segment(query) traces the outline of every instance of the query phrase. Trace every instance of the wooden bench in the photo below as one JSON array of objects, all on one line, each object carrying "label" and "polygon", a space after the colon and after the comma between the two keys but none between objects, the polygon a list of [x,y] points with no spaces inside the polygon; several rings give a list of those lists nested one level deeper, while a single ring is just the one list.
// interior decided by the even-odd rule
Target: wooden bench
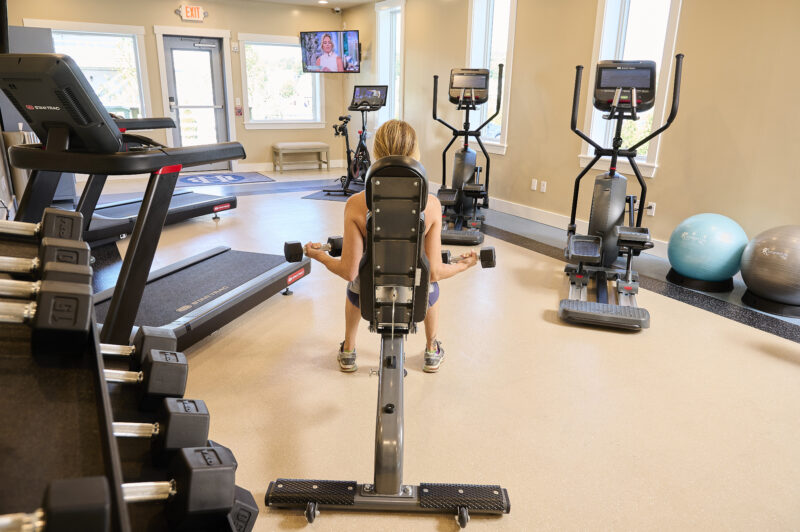
[{"label": "wooden bench", "polygon": [[[319,165],[319,169],[322,169],[323,163],[327,165],[327,169],[330,170],[329,148],[328,144],[321,142],[280,142],[272,145],[273,155],[273,163],[275,168],[282,173],[285,164],[283,156],[287,154],[312,153],[317,157],[312,161]],[[304,161],[293,161],[287,164],[296,164],[310,162],[306,160]]]}]

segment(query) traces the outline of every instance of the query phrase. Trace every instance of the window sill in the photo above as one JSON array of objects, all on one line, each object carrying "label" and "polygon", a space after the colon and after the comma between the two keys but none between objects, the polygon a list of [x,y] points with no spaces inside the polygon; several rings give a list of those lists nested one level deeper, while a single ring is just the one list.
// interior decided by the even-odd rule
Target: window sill
[{"label": "window sill", "polygon": [[[636,162],[643,177],[654,178],[657,168],[656,164],[641,161],[637,160]],[[617,169],[622,174],[634,175],[633,169],[627,159],[623,158],[618,160]],[[610,164],[610,157],[603,157],[597,162],[593,168],[601,170],[608,171]],[[593,155],[579,155],[579,163],[581,168],[585,168],[590,163],[594,157]]]},{"label": "window sill", "polygon": [[484,142],[484,145],[488,153],[496,154],[501,155],[505,155],[507,150],[507,145],[505,144],[493,142]]},{"label": "window sill", "polygon": [[246,122],[244,124],[245,129],[251,130],[266,129],[321,129],[326,127],[325,122],[292,122],[288,121],[284,122]]}]

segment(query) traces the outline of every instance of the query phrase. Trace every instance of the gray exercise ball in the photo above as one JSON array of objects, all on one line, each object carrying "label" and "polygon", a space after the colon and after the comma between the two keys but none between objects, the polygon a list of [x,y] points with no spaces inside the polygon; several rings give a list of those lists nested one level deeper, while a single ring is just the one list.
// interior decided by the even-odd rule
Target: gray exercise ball
[{"label": "gray exercise ball", "polygon": [[758,296],[789,305],[800,305],[800,225],[786,225],[767,230],[759,234],[748,243],[742,255],[741,274],[749,290]]}]

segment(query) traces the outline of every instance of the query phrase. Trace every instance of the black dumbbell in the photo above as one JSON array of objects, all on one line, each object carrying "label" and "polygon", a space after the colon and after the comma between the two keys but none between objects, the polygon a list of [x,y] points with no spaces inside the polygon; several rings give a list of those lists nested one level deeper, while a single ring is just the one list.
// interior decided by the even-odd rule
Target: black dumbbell
[{"label": "black dumbbell", "polygon": [[[494,246],[489,246],[480,249],[479,256],[482,268],[492,268],[496,266],[496,252]],[[442,262],[446,264],[457,263],[465,259],[460,257],[452,258],[450,250],[442,250]]]},{"label": "black dumbbell", "polygon": [[[202,458],[210,462],[209,467],[196,460],[184,460],[185,466],[178,463],[173,467],[173,480],[166,482],[127,483],[122,485],[123,497],[127,503],[167,499],[170,528],[175,530],[251,532],[259,512],[255,499],[249,491],[234,484],[234,475],[225,457],[214,460],[214,449],[195,448],[188,451],[207,451]],[[70,532],[109,532],[111,521],[111,501],[107,479],[103,477],[88,477],[52,481],[49,485],[41,508],[31,513],[0,515],[0,531]],[[216,466],[217,471],[209,471]]]},{"label": "black dumbbell", "polygon": [[74,240],[81,240],[83,229],[83,217],[79,212],[69,211],[53,208],[46,208],[40,223],[33,223],[10,221],[0,221],[0,237],[7,237],[40,240],[46,237],[60,238]]},{"label": "black dumbbell", "polygon": [[34,302],[12,302],[0,301],[0,323],[11,324],[25,324],[31,326],[31,348],[33,353],[39,355],[51,354],[58,355],[78,354],[85,352],[93,308],[91,286],[84,284],[53,281],[45,281],[38,293]]},{"label": "black dumbbell", "polygon": [[184,353],[154,349],[144,355],[141,362],[141,371],[104,370],[106,382],[138,384],[139,405],[142,410],[149,411],[155,410],[165,397],[181,398],[184,394],[188,375],[188,365]]},{"label": "black dumbbell", "polygon": [[58,290],[58,287],[53,287],[52,283],[79,283],[87,286],[91,285],[92,271],[90,267],[70,264],[54,263],[48,263],[43,268],[41,281],[27,281],[0,279],[0,297],[5,298],[30,299],[38,299],[41,294],[49,291]]},{"label": "black dumbbell", "polygon": [[128,357],[130,370],[137,371],[141,368],[141,362],[144,354],[149,352],[154,349],[168,351],[177,351],[177,339],[173,330],[164,328],[147,326],[140,326],[136,333],[131,346],[100,343],[102,354],[106,356],[119,356]]},{"label": "black dumbbell", "polygon": [[171,530],[202,530],[208,528],[212,521],[227,521],[227,517],[232,510],[238,506],[236,502],[235,467],[228,455],[210,447],[181,448],[172,460],[170,467],[171,480],[158,482],[126,483],[121,485],[124,498],[127,502],[167,501],[166,514]]},{"label": "black dumbbell", "polygon": [[89,245],[82,241],[46,237],[41,240],[37,257],[31,259],[12,257],[0,257],[0,272],[28,275],[34,277],[41,277],[44,265],[51,263],[58,263],[89,267],[91,258]]},{"label": "black dumbbell", "polygon": [[[292,241],[284,243],[284,253],[285,259],[289,262],[299,262],[302,260],[304,253],[304,248],[301,242],[297,241]],[[328,238],[327,243],[322,245],[319,249],[323,251],[328,251],[332,257],[337,257],[341,256],[343,239],[341,236],[333,236]]]},{"label": "black dumbbell", "polygon": [[251,532],[256,521],[259,511],[258,506],[251,492],[237,485],[235,489],[234,503],[231,509],[226,516],[227,525],[230,531],[241,532]]},{"label": "black dumbbell", "polygon": [[155,463],[163,463],[177,451],[187,447],[200,447],[207,446],[210,416],[204,401],[169,397],[163,399],[158,410],[156,423],[141,423],[113,422],[113,433],[117,437],[151,438],[151,454]]},{"label": "black dumbbell", "polygon": [[0,515],[0,531],[24,531],[67,532],[79,531],[86,532],[108,532],[110,525],[110,497],[106,477],[87,477],[51,481],[45,494],[42,507],[31,513],[23,513]]}]

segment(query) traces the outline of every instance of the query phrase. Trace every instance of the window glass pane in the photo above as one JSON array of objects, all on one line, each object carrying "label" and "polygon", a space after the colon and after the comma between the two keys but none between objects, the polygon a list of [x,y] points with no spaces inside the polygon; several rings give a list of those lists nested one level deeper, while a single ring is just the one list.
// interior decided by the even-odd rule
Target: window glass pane
[{"label": "window glass pane", "polygon": [[399,8],[392,11],[392,23],[394,42],[392,64],[392,83],[389,85],[392,92],[392,112],[395,119],[400,119],[400,95],[401,91],[400,82],[400,77],[401,69],[400,60],[401,56],[399,52],[402,48],[401,37],[401,12]]},{"label": "window glass pane", "polygon": [[173,65],[175,76],[177,102],[179,106],[215,105],[211,64],[211,54],[209,50],[172,50]]},{"label": "window glass pane", "polygon": [[[484,120],[493,114],[496,108],[497,92],[497,83],[499,71],[499,64],[506,63],[510,14],[510,0],[494,0],[491,31],[491,39],[489,59],[490,78],[489,93],[489,100],[484,106],[483,114]],[[501,136],[503,109],[486,127],[482,133],[483,137],[490,141],[499,141]]]},{"label": "window glass pane", "polygon": [[[602,39],[604,43],[616,42],[622,35],[624,38],[616,53],[613,46],[603,46],[600,59],[649,60],[655,61],[660,83],[660,69],[670,8],[670,0],[643,0],[627,1],[619,0],[608,4],[605,16]],[[624,120],[622,133],[623,147],[627,147],[645,136],[652,130],[653,109],[639,114],[638,121]],[[591,137],[605,147],[611,147],[614,130],[614,122],[602,119],[602,113],[594,108],[592,122]],[[638,156],[646,157],[649,146],[649,142],[637,150]]]},{"label": "window glass pane", "polygon": [[182,146],[187,146],[218,143],[215,112],[212,106],[206,108],[183,108],[179,109],[179,118]]},{"label": "window glass pane", "polygon": [[[623,60],[651,60],[656,62],[657,76],[660,69],[665,39],[670,4],[669,0],[638,0],[630,3],[624,47]],[[652,131],[653,109],[641,114],[638,121],[625,121],[622,132],[623,146],[629,146]],[[649,143],[639,148],[637,152],[639,156],[647,156]]]},{"label": "window glass pane", "polygon": [[71,56],[79,66],[105,107],[111,112],[130,118],[141,117],[143,113],[138,65],[136,40],[134,35],[89,33],[80,32],[52,31],[55,52]]},{"label": "window glass pane", "polygon": [[302,72],[300,45],[278,45],[262,43],[245,43],[245,55],[249,112],[252,121],[313,121],[317,119],[315,100],[315,82],[312,74]]}]

